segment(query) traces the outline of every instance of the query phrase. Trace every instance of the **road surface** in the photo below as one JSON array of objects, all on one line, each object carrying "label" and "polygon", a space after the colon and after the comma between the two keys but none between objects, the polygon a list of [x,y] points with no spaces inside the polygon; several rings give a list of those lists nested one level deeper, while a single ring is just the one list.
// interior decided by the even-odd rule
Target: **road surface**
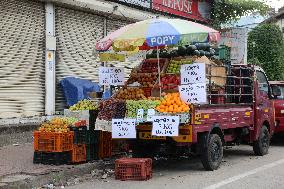
[{"label": "road surface", "polygon": [[156,162],[153,169],[154,173],[152,179],[148,181],[123,181],[115,180],[113,176],[103,180],[101,179],[94,180],[70,187],[66,187],[69,189],[78,189],[82,188],[87,189],[186,189],[256,189],[284,189],[284,137],[282,142],[276,142],[271,147],[268,155],[261,157],[254,156],[251,146],[238,146],[225,150],[223,162],[220,168],[216,172],[204,171],[202,166],[197,157],[191,159],[164,161]]}]

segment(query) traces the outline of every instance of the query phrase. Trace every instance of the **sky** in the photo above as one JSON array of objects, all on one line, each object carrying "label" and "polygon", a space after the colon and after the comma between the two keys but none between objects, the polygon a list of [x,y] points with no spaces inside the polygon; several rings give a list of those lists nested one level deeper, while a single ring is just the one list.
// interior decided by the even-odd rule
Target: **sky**
[{"label": "sky", "polygon": [[272,7],[277,9],[277,10],[282,7],[284,6],[284,0],[267,0],[266,4]]}]

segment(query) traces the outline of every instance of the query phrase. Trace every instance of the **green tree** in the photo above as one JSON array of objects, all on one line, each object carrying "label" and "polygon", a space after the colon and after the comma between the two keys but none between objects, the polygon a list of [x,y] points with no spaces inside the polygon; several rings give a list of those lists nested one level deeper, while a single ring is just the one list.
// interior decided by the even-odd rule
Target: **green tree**
[{"label": "green tree", "polygon": [[252,63],[253,62],[257,62],[257,64],[261,65],[266,72],[270,80],[284,80],[284,50],[283,35],[279,27],[273,24],[262,24],[255,28],[249,33],[248,40],[248,61]]},{"label": "green tree", "polygon": [[262,15],[264,15],[268,12],[269,8],[269,6],[268,6],[262,2],[257,0],[213,0],[211,16],[212,20],[211,25],[215,26],[214,27],[218,28],[223,24],[227,23],[231,21],[235,21],[241,17],[253,12],[258,12]]}]

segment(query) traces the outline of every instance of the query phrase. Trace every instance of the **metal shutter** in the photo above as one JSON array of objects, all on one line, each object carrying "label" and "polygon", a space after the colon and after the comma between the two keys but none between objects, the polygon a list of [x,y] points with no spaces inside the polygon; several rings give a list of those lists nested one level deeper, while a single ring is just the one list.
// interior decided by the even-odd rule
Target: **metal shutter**
[{"label": "metal shutter", "polygon": [[44,4],[39,2],[28,0],[1,0],[0,3],[0,71],[0,118],[38,115],[44,112],[45,84],[44,77],[45,65],[44,61],[45,35],[45,23]]},{"label": "metal shutter", "polygon": [[87,79],[94,81],[98,81],[98,63],[93,55],[93,51],[97,40],[103,38],[104,28],[104,18],[98,15],[93,14],[61,7],[56,7],[56,29],[57,45],[56,68],[57,87],[56,98],[56,111],[62,111],[65,107],[65,102],[61,87],[59,85],[60,80],[68,76],[75,76],[80,78]]}]

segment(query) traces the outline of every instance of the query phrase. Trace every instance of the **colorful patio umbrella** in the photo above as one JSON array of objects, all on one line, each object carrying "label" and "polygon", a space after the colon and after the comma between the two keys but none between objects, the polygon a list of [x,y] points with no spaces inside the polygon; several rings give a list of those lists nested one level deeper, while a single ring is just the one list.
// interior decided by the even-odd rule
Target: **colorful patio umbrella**
[{"label": "colorful patio umbrella", "polygon": [[115,50],[127,50],[131,51],[137,48],[141,47],[145,48],[145,47],[149,48],[165,46],[186,45],[195,42],[204,42],[217,41],[220,37],[220,36],[218,31],[204,25],[189,21],[180,19],[150,19],[146,20],[127,25],[111,33],[96,44],[96,50],[100,51],[104,51],[108,50],[112,45]]}]

